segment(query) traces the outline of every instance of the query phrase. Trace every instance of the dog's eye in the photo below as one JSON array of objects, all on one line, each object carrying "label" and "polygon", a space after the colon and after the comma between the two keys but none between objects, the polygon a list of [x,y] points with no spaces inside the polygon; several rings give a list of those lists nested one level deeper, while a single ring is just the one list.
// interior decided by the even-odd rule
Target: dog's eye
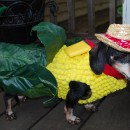
[{"label": "dog's eye", "polygon": [[119,56],[115,56],[114,55],[113,60],[118,60],[119,58]]}]

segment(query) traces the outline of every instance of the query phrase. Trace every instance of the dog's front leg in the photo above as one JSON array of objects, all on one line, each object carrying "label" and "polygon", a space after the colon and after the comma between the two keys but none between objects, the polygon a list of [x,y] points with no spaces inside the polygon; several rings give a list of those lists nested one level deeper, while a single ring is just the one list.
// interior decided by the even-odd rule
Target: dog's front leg
[{"label": "dog's front leg", "polygon": [[74,116],[73,111],[76,105],[80,99],[86,99],[90,97],[91,95],[91,90],[89,86],[89,85],[86,84],[78,81],[70,81],[69,85],[70,89],[67,94],[66,99],[66,105],[64,109],[65,111],[67,121],[71,123],[72,124],[79,124],[81,121],[79,117]]},{"label": "dog's front leg", "polygon": [[73,109],[71,108],[67,108],[65,105],[64,110],[66,117],[66,119],[69,123],[74,124],[79,124],[80,122],[80,118],[75,116],[73,113]]},{"label": "dog's front leg", "polygon": [[74,124],[79,124],[80,122],[80,118],[75,116],[73,113],[73,111],[75,107],[78,102],[79,98],[78,99],[76,93],[72,90],[70,89],[67,95],[66,100],[66,107],[65,105],[64,110],[66,117],[66,119],[69,123]]},{"label": "dog's front leg", "polygon": [[9,94],[6,93],[4,96],[4,100],[6,108],[6,119],[8,120],[12,120],[16,119],[16,115],[13,113],[12,108],[12,102],[13,96]]}]

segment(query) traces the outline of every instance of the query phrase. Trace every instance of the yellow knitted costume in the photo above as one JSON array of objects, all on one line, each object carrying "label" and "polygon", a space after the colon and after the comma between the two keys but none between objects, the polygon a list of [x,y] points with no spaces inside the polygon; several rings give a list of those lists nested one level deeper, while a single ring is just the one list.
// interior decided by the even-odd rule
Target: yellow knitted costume
[{"label": "yellow knitted costume", "polygon": [[63,46],[56,55],[52,63],[50,63],[47,67],[54,75],[58,83],[58,97],[64,99],[66,99],[66,96],[69,89],[69,82],[73,80],[75,81],[79,81],[87,84],[90,85],[90,86],[92,93],[91,97],[87,99],[83,100],[79,100],[79,103],[82,104],[90,103],[98,99],[100,99],[109,94],[118,90],[122,89],[126,87],[126,83],[125,79],[117,79],[113,77],[106,75],[103,73],[100,75],[96,75],[91,69],[89,65],[89,50],[91,49],[88,49],[88,52],[74,57],[70,57],[66,54],[65,50],[66,46]]}]

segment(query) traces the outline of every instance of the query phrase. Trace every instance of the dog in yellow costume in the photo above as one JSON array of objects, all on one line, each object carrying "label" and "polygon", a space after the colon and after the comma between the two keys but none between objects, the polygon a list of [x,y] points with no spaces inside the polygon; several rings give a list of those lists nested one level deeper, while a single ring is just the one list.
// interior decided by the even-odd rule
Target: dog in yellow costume
[{"label": "dog in yellow costume", "polygon": [[58,84],[58,97],[64,99],[65,99],[69,89],[69,82],[72,81],[80,81],[80,82],[88,84],[90,87],[92,94],[90,98],[82,100],[79,100],[79,103],[82,104],[90,103],[98,99],[100,99],[112,92],[122,89],[125,87],[126,87],[126,81],[123,79],[117,79],[111,76],[107,75],[106,76],[103,72],[101,75],[96,75],[92,70],[90,67],[89,58],[89,51],[91,50],[89,46],[85,43],[87,47],[87,52],[83,54],[72,57],[68,56],[65,51],[67,47],[65,46],[62,47],[57,54],[54,59],[52,63],[50,63],[47,67],[54,75],[57,80]]},{"label": "dog in yellow costume", "polygon": [[[111,45],[112,43],[115,44],[113,40],[110,44],[109,41],[104,40],[103,42],[107,41],[105,42],[107,43],[99,43],[93,48],[90,47],[85,43],[83,41],[74,45],[69,47],[63,46],[56,55],[52,63],[50,63],[47,67],[54,75],[56,77],[58,84],[58,97],[66,100],[66,104],[65,108],[66,118],[72,124],[81,122],[79,118],[73,115],[73,109],[75,105],[77,102],[81,104],[87,104],[93,102],[106,96],[110,93],[112,93],[118,90],[120,90],[126,87],[126,80],[124,79],[118,79],[110,75],[107,75],[103,73],[106,64],[108,64],[117,70],[121,73],[127,78],[129,79],[130,78],[129,71],[129,66],[130,68],[129,62],[130,54],[126,51],[130,49],[124,49],[121,45],[120,47],[116,49],[117,45]],[[108,30],[109,33],[113,27],[113,25],[112,24]],[[123,48],[122,51],[118,49]],[[110,45],[108,46],[104,44],[106,44]],[[110,40],[108,36],[107,38]],[[115,24],[114,27],[116,27]]]}]

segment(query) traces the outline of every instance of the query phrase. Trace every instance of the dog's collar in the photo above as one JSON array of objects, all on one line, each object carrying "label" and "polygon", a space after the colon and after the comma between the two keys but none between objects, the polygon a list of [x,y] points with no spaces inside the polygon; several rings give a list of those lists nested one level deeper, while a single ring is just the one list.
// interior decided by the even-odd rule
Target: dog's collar
[{"label": "dog's collar", "polygon": [[[106,64],[104,68],[104,72],[103,70],[104,74],[112,76],[118,79],[124,78],[124,76],[115,69],[108,64]],[[95,45],[92,41],[86,38],[86,40],[85,40],[92,49]]]}]

